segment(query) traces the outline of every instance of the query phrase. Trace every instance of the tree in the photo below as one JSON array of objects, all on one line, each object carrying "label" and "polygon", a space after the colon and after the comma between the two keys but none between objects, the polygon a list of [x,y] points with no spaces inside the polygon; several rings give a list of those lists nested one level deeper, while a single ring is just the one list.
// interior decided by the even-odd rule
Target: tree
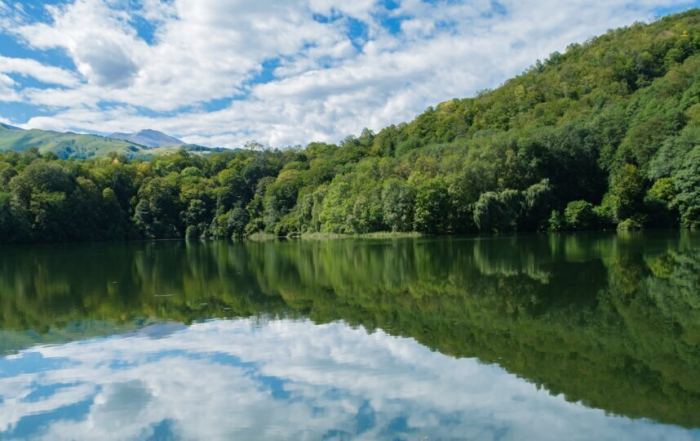
[{"label": "tree", "polygon": [[11,208],[11,193],[4,193],[0,192],[0,243],[6,243],[21,242],[23,238],[22,232],[13,215]]},{"label": "tree", "polygon": [[191,239],[198,238],[207,234],[208,226],[208,221],[210,213],[205,202],[200,199],[192,199],[189,203],[187,209],[184,213],[184,218],[186,229],[186,238]]},{"label": "tree", "polygon": [[644,199],[645,210],[649,215],[649,224],[654,227],[677,227],[679,224],[679,212],[676,205],[674,204],[674,200],[678,193],[675,183],[674,178],[661,178],[654,183],[652,187],[647,193]]},{"label": "tree", "polygon": [[597,216],[594,210],[594,207],[590,202],[580,200],[571,202],[568,204],[564,212],[564,218],[566,223],[566,227],[571,230],[587,230],[595,228],[597,225]]},{"label": "tree", "polygon": [[619,222],[624,219],[635,217],[640,215],[642,211],[644,192],[644,188],[640,173],[637,167],[631,164],[625,164],[612,176],[611,180],[609,193],[611,198],[611,203],[612,213],[616,222]]},{"label": "tree", "polygon": [[673,204],[679,207],[683,226],[690,228],[696,228],[700,227],[700,145],[697,145],[686,157],[680,169],[675,175],[674,181],[679,193],[675,196]]},{"label": "tree", "polygon": [[71,218],[75,213],[68,209],[66,202],[66,193],[71,191],[73,183],[63,167],[54,163],[49,163],[43,160],[35,160],[24,169],[22,174],[15,177],[9,182],[9,188],[12,195],[11,204],[11,210],[15,220],[23,225],[23,230],[28,231],[28,235],[33,241],[48,242],[64,241],[70,238],[71,224]]},{"label": "tree", "polygon": [[383,208],[381,196],[381,189],[373,188],[369,194],[361,194],[357,197],[353,206],[351,221],[354,232],[359,233],[366,233],[376,231],[380,231],[384,229],[383,218]]},{"label": "tree", "polygon": [[446,233],[448,224],[450,210],[449,197],[446,184],[442,178],[432,178],[420,182],[415,189],[414,228],[418,232],[435,234],[440,233]]},{"label": "tree", "polygon": [[552,198],[552,189],[548,179],[545,179],[540,182],[529,187],[524,191],[523,196],[524,197],[523,210],[519,225],[519,229],[526,230],[535,230],[542,231],[547,229],[551,212]]},{"label": "tree", "polygon": [[98,187],[92,180],[82,177],[76,177],[75,186],[68,199],[66,209],[71,213],[80,213],[80,216],[72,216],[67,225],[67,235],[70,240],[82,240],[91,241],[98,240],[105,235],[102,226],[103,217],[101,212],[102,204],[102,195]]},{"label": "tree", "polygon": [[232,237],[237,238],[243,237],[245,234],[245,229],[249,222],[250,218],[247,210],[239,205],[231,212],[229,219],[229,227],[232,233]]},{"label": "tree", "polygon": [[564,230],[566,226],[566,221],[562,213],[557,210],[552,210],[548,223],[549,225],[549,231],[554,232],[558,232]]},{"label": "tree", "polygon": [[267,232],[273,232],[276,223],[294,207],[297,201],[298,193],[302,185],[299,170],[284,170],[280,174],[267,188],[264,200],[264,219]]},{"label": "tree", "polygon": [[406,182],[393,178],[386,181],[383,187],[382,194],[383,213],[384,221],[389,228],[395,232],[407,232],[412,230],[414,217],[414,202],[415,196],[412,188]]},{"label": "tree", "polygon": [[105,188],[102,193],[102,208],[101,212],[103,217],[102,224],[106,226],[104,237],[109,240],[123,240],[128,237],[129,229],[126,217],[119,203],[116,193],[110,188]]},{"label": "tree", "polygon": [[217,190],[216,207],[216,211],[219,215],[229,211],[238,203],[248,204],[250,197],[250,192],[243,177],[236,170],[230,169],[225,169],[218,174],[216,178],[221,185]]},{"label": "tree", "polygon": [[485,233],[492,232],[502,232],[515,231],[517,226],[517,222],[521,212],[523,204],[523,198],[521,193],[515,190],[509,189],[499,193],[491,192],[483,193],[475,205],[474,210],[474,221],[480,231]]},{"label": "tree", "polygon": [[167,238],[182,237],[184,232],[183,224],[179,215],[180,211],[178,193],[178,187],[171,181],[165,178],[153,178],[140,188],[138,195],[139,201],[135,210],[134,221],[147,237],[156,238]]},{"label": "tree", "polygon": [[322,231],[333,233],[353,233],[350,216],[351,218],[354,202],[351,196],[351,187],[348,182],[337,180],[332,183],[328,190],[323,202],[323,207],[319,217],[322,227]]}]

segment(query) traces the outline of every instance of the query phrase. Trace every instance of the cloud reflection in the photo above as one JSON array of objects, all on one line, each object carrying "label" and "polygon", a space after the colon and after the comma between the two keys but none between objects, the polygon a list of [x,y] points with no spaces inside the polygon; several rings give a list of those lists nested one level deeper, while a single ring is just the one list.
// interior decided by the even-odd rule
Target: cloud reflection
[{"label": "cloud reflection", "polygon": [[698,432],[608,415],[601,411],[563,400],[492,365],[484,365],[473,359],[455,359],[425,348],[412,339],[392,337],[381,331],[371,333],[339,323],[318,326],[308,321],[275,320],[264,323],[254,320],[204,322],[186,328],[157,324],[138,333],[30,349],[0,360],[0,438],[79,439],[494,439],[600,439],[700,439]]}]

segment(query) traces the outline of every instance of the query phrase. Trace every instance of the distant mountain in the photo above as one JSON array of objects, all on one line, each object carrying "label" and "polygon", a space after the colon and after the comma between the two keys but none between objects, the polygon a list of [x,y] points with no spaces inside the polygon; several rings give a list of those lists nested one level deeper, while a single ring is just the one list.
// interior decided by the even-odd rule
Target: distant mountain
[{"label": "distant mountain", "polygon": [[[141,158],[146,159],[176,152],[182,149],[197,155],[205,155],[215,152],[222,151],[225,149],[210,148],[193,145],[186,145],[179,140],[160,134],[164,137],[174,140],[177,144],[169,143],[164,147],[150,147],[134,141],[128,141],[95,135],[73,133],[69,132],[65,133],[35,129],[25,130],[0,123],[0,151],[25,151],[31,148],[38,148],[42,154],[53,153],[63,159],[87,159],[95,157],[103,157],[112,153],[125,155],[130,158]],[[142,131],[141,133],[155,131]]]},{"label": "distant mountain", "polygon": [[154,130],[147,129],[134,133],[112,133],[108,138],[126,141],[150,148],[154,148],[185,145],[185,142],[161,132]]},{"label": "distant mountain", "polygon": [[97,156],[105,156],[112,152],[134,156],[144,153],[147,148],[123,141],[111,139],[95,135],[64,133],[34,129],[28,130],[14,129],[3,125],[0,129],[0,151],[25,151],[31,148],[38,148],[43,155],[52,152],[62,158],[75,158],[84,159]]}]

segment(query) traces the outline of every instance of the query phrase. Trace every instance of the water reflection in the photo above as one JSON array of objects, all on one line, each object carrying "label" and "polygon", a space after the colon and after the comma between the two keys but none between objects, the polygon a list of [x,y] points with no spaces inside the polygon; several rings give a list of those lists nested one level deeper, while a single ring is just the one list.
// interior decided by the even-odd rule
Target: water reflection
[{"label": "water reflection", "polygon": [[46,439],[73,439],[77,433],[92,439],[158,438],[209,439],[345,439],[359,436],[365,439],[608,439],[691,439],[693,435],[678,429],[605,416],[604,412],[572,404],[494,366],[483,365],[472,359],[455,359],[431,351],[409,339],[394,338],[381,331],[372,334],[340,324],[316,326],[307,321],[273,321],[260,326],[251,320],[207,322],[161,337],[132,335],[125,338],[108,338],[34,349],[3,361],[3,370],[20,374],[0,381],[5,401],[1,427],[9,437],[41,436]]},{"label": "water reflection", "polygon": [[519,238],[259,243],[171,243],[6,249],[0,258],[0,294],[2,298],[2,350],[6,355],[0,361],[0,437],[88,438],[350,439],[698,439],[700,399],[700,236],[686,232],[633,235],[536,236]]}]

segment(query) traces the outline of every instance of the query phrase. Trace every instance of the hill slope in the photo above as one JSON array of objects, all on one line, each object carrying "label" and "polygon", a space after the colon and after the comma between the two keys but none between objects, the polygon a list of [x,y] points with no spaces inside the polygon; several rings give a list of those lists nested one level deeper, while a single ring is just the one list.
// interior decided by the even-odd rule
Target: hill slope
[{"label": "hill slope", "polygon": [[[174,153],[180,148],[200,154],[208,154],[222,149],[210,148],[185,144],[178,139],[169,137],[163,133],[161,138],[157,132],[145,134],[151,137],[151,146],[138,143],[133,140],[123,140],[95,135],[71,133],[71,132],[64,133],[34,129],[25,130],[0,123],[0,151],[26,151],[32,148],[37,148],[41,154],[53,153],[62,159],[85,159],[101,157],[105,157],[111,154],[123,155],[129,158],[151,158],[160,155]],[[164,142],[164,146],[158,145],[157,139]],[[133,136],[134,139],[139,139],[143,136]]]},{"label": "hill slope", "polygon": [[[266,228],[270,230],[270,218],[276,218],[272,230],[353,233],[389,229],[397,231],[456,232],[602,228],[622,224],[622,229],[640,226],[697,225],[700,219],[700,12],[696,9],[649,23],[611,31],[584,44],[571,44],[565,54],[555,53],[493,91],[484,92],[473,98],[452,100],[429,109],[410,123],[391,126],[376,134],[366,130],[359,138],[349,137],[336,152],[313,145],[306,149],[306,164],[293,163],[267,191],[275,198],[297,185],[301,199],[294,206],[285,202],[267,215]],[[315,175],[329,165],[343,173],[326,186],[314,186]]]},{"label": "hill slope", "polygon": [[108,136],[108,138],[123,140],[129,142],[152,148],[186,145],[183,141],[158,131],[147,129],[146,130],[142,130],[136,133],[114,133]]},{"label": "hill slope", "polygon": [[[700,227],[700,10],[696,10],[613,31],[584,43],[571,45],[564,54],[556,53],[495,90],[467,99],[456,99],[427,110],[410,123],[391,126],[376,134],[366,129],[359,137],[348,137],[338,145],[313,143],[302,149],[227,152],[204,158],[184,152],[156,157],[147,163],[94,160],[78,165],[15,152],[0,157],[0,242],[111,239],[151,237],[227,237],[263,231],[281,235],[292,233],[364,233],[382,231],[452,234],[545,230],[662,227]],[[69,213],[91,213],[77,223]]]},{"label": "hill slope", "polygon": [[98,156],[105,156],[112,152],[126,154],[132,156],[142,153],[145,149],[144,147],[128,142],[106,138],[100,136],[71,133],[62,133],[35,129],[29,130],[24,130],[2,126],[0,130],[0,151],[10,150],[15,151],[25,151],[31,148],[38,148],[41,153],[54,153],[61,158],[78,158],[83,159]]}]

